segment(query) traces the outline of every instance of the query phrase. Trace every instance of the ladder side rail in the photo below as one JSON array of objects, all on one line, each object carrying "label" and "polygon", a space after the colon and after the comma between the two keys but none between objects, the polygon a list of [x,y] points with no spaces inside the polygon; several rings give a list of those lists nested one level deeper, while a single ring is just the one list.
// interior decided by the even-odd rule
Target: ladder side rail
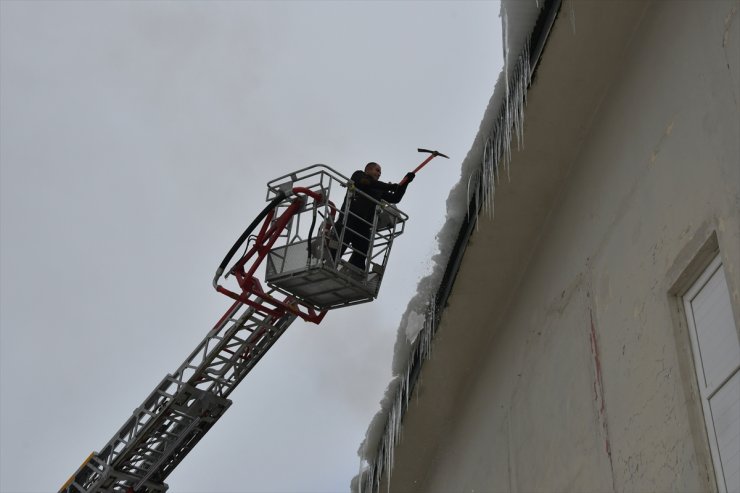
[{"label": "ladder side rail", "polygon": [[[145,400],[143,404],[136,409],[134,413],[108,443],[103,447],[102,451],[109,451],[109,453],[102,452],[98,455],[109,464],[113,463],[122,451],[118,446],[123,443],[126,447],[141,434],[147,425],[171,400],[176,393],[167,393],[174,383],[178,388],[184,382],[173,375],[167,375]],[[181,369],[206,347],[215,334],[222,330],[231,315],[240,307],[241,303],[235,302],[199,344],[185,363],[179,368]]]},{"label": "ladder side rail", "polygon": [[[235,302],[175,373],[167,375],[99,453],[94,453],[80,468],[69,484],[72,489],[82,482],[83,491],[125,491],[132,488],[150,491],[165,491],[167,487],[162,481],[220,417],[231,404],[227,397],[275,343],[297,316],[319,323],[327,311],[316,312],[288,294],[283,301],[274,298],[275,289],[265,292],[253,273],[280,237],[288,240],[301,238],[300,212],[307,209],[307,197],[314,198],[313,214],[323,205],[323,219],[332,223],[337,209],[327,198],[335,180],[346,188],[352,182],[325,165],[315,165],[290,175],[292,185],[302,179],[304,187],[292,187],[293,200],[277,204],[265,218],[255,246],[245,254],[230,272],[235,274],[243,293],[241,298],[225,289],[216,289],[234,298]],[[244,265],[254,256],[254,261],[248,272],[243,272]],[[364,193],[351,186],[349,193]],[[278,209],[282,212],[277,219],[275,213]],[[269,193],[283,190],[270,188]],[[235,319],[241,309],[246,310]]]},{"label": "ladder side rail", "polygon": [[[209,348],[215,341],[216,345],[224,337],[220,334],[230,323],[234,323],[233,317],[243,308],[243,302],[235,301],[226,312],[174,373],[173,377],[185,382],[189,379],[187,372],[195,362],[205,360],[211,351]],[[200,363],[195,363],[196,366],[200,366]]]},{"label": "ladder side rail", "polygon": [[144,433],[148,426],[156,420],[156,417],[165,406],[171,401],[175,394],[168,393],[172,386],[172,382],[166,376],[156,388],[152,391],[143,404],[134,410],[134,414],[130,417],[114,437],[106,445],[98,455],[103,460],[108,464],[113,464],[118,457],[136,438]]},{"label": "ladder side rail", "polygon": [[[228,317],[222,318],[223,324],[214,328],[210,334],[199,345],[191,354],[187,360],[175,371],[174,376],[183,382],[192,382],[193,377],[197,374],[204,365],[207,365],[219,354],[220,348],[227,344],[232,337],[234,332],[249,320],[254,309],[250,307],[246,307],[243,303],[237,301],[232,305],[232,309],[227,313]],[[243,308],[244,312],[235,319],[232,318]],[[223,334],[215,335],[223,330]]]},{"label": "ladder side rail", "polygon": [[113,470],[127,474],[135,478],[134,483],[127,486],[139,483],[144,479],[148,479],[154,464],[165,455],[173,442],[177,442],[182,435],[181,430],[192,425],[198,419],[177,412],[171,407],[159,416],[156,428],[151,429],[124,452],[112,466]]},{"label": "ladder side rail", "polygon": [[229,349],[229,355],[224,357],[217,375],[208,373],[199,383],[204,382],[213,388],[217,395],[224,396],[228,394],[228,389],[235,384],[233,376],[236,368],[248,362],[255,348],[268,331],[260,328],[253,333],[233,350]]},{"label": "ladder side rail", "polygon": [[[177,398],[167,402],[167,412],[161,413],[155,421],[151,423],[149,432],[143,434],[128,447],[129,451],[122,453],[114,468],[142,477],[138,483],[142,484],[156,474],[162,464],[166,463],[170,456],[182,455],[182,447],[178,447],[194,427],[199,419],[188,415],[175,416],[172,408],[180,404]],[[264,337],[256,331],[252,332],[246,343],[252,343],[256,335],[261,335],[245,364],[238,365],[233,378],[223,386],[216,385],[206,389],[205,392],[212,391],[224,400],[255,365],[294,319],[296,315],[290,315],[277,331],[274,327],[261,330],[269,337]],[[227,346],[231,338],[244,325],[245,321],[262,315],[248,308],[244,316],[235,322],[216,346]],[[203,363],[201,368],[193,374],[187,386],[179,385],[178,389],[189,399],[193,383],[202,371]],[[218,419],[228,406],[224,406],[213,418]],[[211,361],[219,352],[213,349],[212,356],[205,361]]]},{"label": "ladder side rail", "polygon": [[[137,479],[132,483],[127,485],[137,489],[157,472],[159,464],[165,461],[169,455],[173,453],[191,430],[198,425],[203,417],[199,415],[200,407],[189,409],[201,403],[187,390],[183,390],[180,402],[174,403],[158,418],[157,427],[150,430],[144,435],[123,454],[119,458],[112,466],[114,470],[126,474]],[[222,404],[221,409],[215,412],[217,418],[228,406],[231,402]]]},{"label": "ladder side rail", "polygon": [[193,395],[191,388],[189,392],[184,391],[182,400],[169,408],[160,419],[159,426],[151,431],[131,450],[114,465],[114,469],[131,475],[137,478],[136,482],[140,485],[157,472],[158,464],[162,463],[179,445],[186,437],[190,431],[199,425],[200,421],[207,419],[214,415],[218,418],[231,403],[223,399],[213,401],[211,406],[204,405],[197,395]]},{"label": "ladder side rail", "polygon": [[251,344],[250,337],[255,331],[268,324],[264,321],[254,322],[251,324],[244,324],[242,327],[247,334],[236,333],[231,337],[223,341],[220,348],[214,348],[217,352],[200,366],[196,371],[197,375],[193,375],[190,381],[200,388],[202,383],[208,380],[219,381],[226,375],[229,363],[235,358],[240,356],[244,346],[247,344]]},{"label": "ladder side rail", "polygon": [[[224,395],[228,396],[266,353],[297,317],[292,314],[287,314],[276,322],[270,337],[262,339],[258,349],[250,360],[238,368],[232,385],[228,386]],[[159,480],[164,481],[167,477],[193,448],[222,415],[222,414],[207,422],[204,422],[204,426],[198,430],[194,430],[174,453],[170,454],[166,461],[163,462],[158,473],[155,477]]]},{"label": "ladder side rail", "polygon": [[[151,478],[163,481],[176,464],[180,462],[201,438],[207,430],[202,428],[197,428],[200,418],[188,424],[186,429],[177,431],[174,441],[161,435],[157,438],[164,444],[159,448],[165,448],[155,461],[150,463],[140,481],[141,484]],[[232,381],[219,392],[224,400],[251,370],[296,318],[294,314],[288,314],[276,322],[272,329],[264,329],[264,334],[256,343],[249,357],[241,364],[235,364]],[[220,412],[210,417],[212,421],[208,423],[208,430],[224,412]],[[148,456],[142,451],[140,456],[131,458],[134,462],[142,460]]]},{"label": "ladder side rail", "polygon": [[178,449],[173,452],[161,466],[158,471],[157,477],[164,481],[169,475],[217,422],[218,418],[208,421],[201,421],[201,428],[189,434]]},{"label": "ladder side rail", "polygon": [[[184,382],[171,375],[167,375],[155,388],[144,401],[142,405],[135,409],[133,414],[124,424],[107,444],[103,447],[99,453],[93,455],[103,462],[107,466],[111,466],[129,449],[133,448],[136,444],[137,439],[146,435],[148,426],[154,426],[157,419],[171,402]],[[188,360],[189,361],[203,350],[214,336],[222,329],[236,310],[241,306],[240,302],[235,302],[193,352]],[[175,392],[168,392],[175,386]],[[186,367],[187,361],[181,368]],[[86,484],[91,482],[85,480]],[[87,462],[93,459],[89,458]]]},{"label": "ladder side rail", "polygon": [[178,419],[193,419],[189,416],[182,418],[177,416],[177,409],[171,409],[180,400],[190,398],[192,392],[189,384],[193,377],[185,380],[188,369],[195,368],[192,375],[197,375],[200,369],[215,357],[218,352],[218,346],[227,344],[231,336],[247,320],[253,312],[251,308],[246,310],[245,314],[235,321],[231,326],[212,348],[203,355],[203,349],[207,348],[214,335],[222,329],[240,307],[241,303],[235,303],[219,322],[209,335],[191,355],[190,359],[183,364],[175,375],[168,375],[168,380],[176,382],[178,392],[164,405],[155,419],[149,423],[148,431],[142,433],[120,454],[114,464],[117,469],[140,470],[150,470],[153,466],[146,467],[146,458],[149,453],[163,453],[158,449],[171,447],[171,443],[183,440],[182,431],[178,429],[191,424],[178,426]]},{"label": "ladder side rail", "polygon": [[[113,492],[120,493],[131,493],[131,485],[136,483],[138,477],[119,470],[111,469],[105,481],[100,482],[87,491],[97,493],[109,493]],[[138,491],[137,493],[163,493],[168,490],[168,486],[163,483],[158,483],[151,481],[146,481]]]},{"label": "ladder side rail", "polygon": [[[67,493],[108,493],[113,492],[130,493],[128,485],[136,478],[120,471],[115,471],[112,467],[99,458],[91,454],[76,473],[60,490]],[[146,492],[153,493],[163,493],[168,489],[167,485],[162,483],[146,482],[144,485]]]},{"label": "ladder side rail", "polygon": [[247,361],[239,362],[235,367],[235,371],[232,384],[225,389],[224,397],[228,397],[236,387],[246,376],[277,341],[298,316],[289,313],[277,321],[273,329],[269,331],[267,336],[260,339],[257,345],[252,350],[251,356]]},{"label": "ladder side rail", "polygon": [[[208,358],[204,360],[188,381],[194,387],[210,391],[211,387],[209,383],[218,384],[220,378],[227,374],[236,361],[243,358],[242,353],[260,337],[265,328],[272,327],[270,316],[266,317],[258,311],[250,309],[245,314],[246,318],[233,325],[224,338],[215,345]],[[242,332],[247,332],[246,337],[242,338]],[[224,397],[220,393],[216,392],[219,396]],[[214,370],[217,365],[218,369]]]},{"label": "ladder side rail", "polygon": [[139,490],[155,473],[159,472],[162,466],[168,458],[180,448],[178,448],[191,432],[200,422],[202,418],[197,418],[186,425],[188,426],[183,430],[181,435],[177,436],[173,442],[166,444],[166,447],[157,461],[153,463],[146,473],[134,486],[134,490]]},{"label": "ladder side rail", "polygon": [[[283,327],[285,317],[289,317],[291,322],[295,318],[295,314],[287,314],[276,319],[269,316],[265,316],[256,311],[251,313],[250,320],[219,344],[218,352],[210,358],[208,364],[202,366],[192,378],[189,383],[198,388],[204,388],[222,397],[226,397],[241,379],[235,375],[242,373],[242,368],[246,367],[250,369],[257,363],[253,359],[255,353],[259,350],[265,338],[271,338],[277,327]],[[244,339],[238,337],[240,331],[249,333]],[[280,328],[280,335],[286,329]],[[237,342],[232,344],[232,340]],[[273,290],[268,294],[272,294]]]}]

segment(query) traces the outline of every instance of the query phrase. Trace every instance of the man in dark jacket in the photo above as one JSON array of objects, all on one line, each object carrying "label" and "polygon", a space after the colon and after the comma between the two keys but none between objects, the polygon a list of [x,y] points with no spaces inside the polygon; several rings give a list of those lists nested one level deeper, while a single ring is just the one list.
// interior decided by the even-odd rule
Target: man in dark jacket
[{"label": "man in dark jacket", "polygon": [[[370,239],[376,204],[358,192],[352,197],[343,238],[340,256],[350,244],[354,250],[349,260],[350,264],[364,271],[366,267],[367,254],[370,246]],[[374,162],[369,162],[363,170],[358,170],[353,173],[351,179],[357,189],[366,194],[376,201],[384,201],[393,204],[400,202],[405,193],[407,186],[416,176],[412,173],[407,173],[405,181],[402,185],[389,183],[380,181],[381,171],[380,165]],[[340,216],[336,233],[341,236],[343,216]],[[345,202],[341,210],[345,210],[346,204],[349,197],[345,197]]]}]

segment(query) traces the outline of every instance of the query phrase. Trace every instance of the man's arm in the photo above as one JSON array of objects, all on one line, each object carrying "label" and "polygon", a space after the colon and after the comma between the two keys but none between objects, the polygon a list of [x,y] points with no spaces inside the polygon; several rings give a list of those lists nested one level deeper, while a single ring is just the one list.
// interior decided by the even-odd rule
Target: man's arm
[{"label": "man's arm", "polygon": [[414,179],[415,175],[412,173],[407,173],[405,182],[401,185],[391,184],[391,188],[384,192],[382,196],[382,199],[389,203],[394,204],[399,203],[402,199],[406,191],[408,184]]},{"label": "man's arm", "polygon": [[369,193],[374,190],[388,191],[393,189],[396,185],[380,181],[376,181],[362,170],[357,170],[352,174],[351,179],[354,183],[356,187],[366,193]]}]

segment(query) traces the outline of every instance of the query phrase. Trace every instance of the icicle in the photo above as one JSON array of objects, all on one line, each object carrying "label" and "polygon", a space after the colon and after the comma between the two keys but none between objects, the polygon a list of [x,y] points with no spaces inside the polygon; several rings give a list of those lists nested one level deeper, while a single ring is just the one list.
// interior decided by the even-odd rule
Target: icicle
[{"label": "icicle", "polygon": [[[491,167],[494,159],[493,150],[490,139],[488,139],[484,147],[484,154],[482,166],[480,173],[480,177],[477,189],[486,189],[486,184],[489,180]],[[486,196],[484,191],[483,199],[483,207],[486,208]],[[476,223],[476,231],[478,228],[478,223]]]},{"label": "icicle", "polygon": [[437,312],[436,305],[436,297],[432,296],[430,299],[428,316],[429,322],[429,326],[428,330],[429,334],[429,343],[431,348],[431,343],[432,339],[436,332],[436,316]]},{"label": "icicle", "polygon": [[495,181],[493,175],[493,171],[490,171],[491,176],[489,178],[489,184],[487,194],[487,211],[489,220],[494,220],[494,205],[495,187],[496,189]]},{"label": "icicle", "polygon": [[385,472],[387,479],[388,488],[390,491],[390,485],[391,469],[393,464],[394,458],[394,449],[392,441],[393,432],[393,428],[395,425],[395,407],[393,407],[391,414],[391,422],[390,420],[391,427],[387,442],[389,448],[388,449],[386,457],[386,468]]},{"label": "icicle", "polygon": [[[470,185],[474,175],[472,174],[471,174],[468,179],[467,189],[466,198],[466,204],[470,204]],[[468,222],[470,219],[470,213],[469,206],[466,212],[466,218]]]},{"label": "icicle", "polygon": [[402,401],[401,396],[401,389],[399,389],[399,394],[396,400],[396,409],[397,407],[396,417],[397,421],[394,430],[394,435],[393,439],[394,443],[394,449],[397,442],[400,435],[400,425],[402,414],[402,409],[401,405]]},{"label": "icicle", "polygon": [[573,34],[576,34],[576,20],[575,15],[574,0],[569,0],[570,6],[570,17],[571,25],[573,32]]},{"label": "icicle", "polygon": [[405,406],[407,410],[408,408],[408,403],[410,394],[409,390],[410,374],[411,366],[407,365],[406,371],[405,386]]},{"label": "icicle", "polygon": [[504,143],[505,151],[505,156],[504,161],[507,174],[507,179],[509,183],[511,181],[510,172],[510,164],[512,156],[511,151],[512,129],[512,119],[513,121],[512,112],[513,108],[512,107],[511,98],[507,98],[507,111],[506,120],[504,124],[505,134],[505,139]]},{"label": "icicle", "polygon": [[[471,173],[468,177],[466,189],[466,203],[468,203],[469,205],[470,199],[470,190],[471,182],[473,178],[474,175]],[[466,218],[470,219],[469,218],[469,209],[466,213]]]},{"label": "icicle", "polygon": [[[393,453],[393,449],[389,449],[391,450],[386,450],[385,457],[385,475],[388,480],[388,490],[392,489],[391,488],[391,464],[392,460],[391,456]],[[390,420],[389,423],[393,427],[393,408],[391,408],[391,414],[389,417]],[[385,440],[386,447],[390,445],[390,441],[388,439],[388,435],[386,435]]]},{"label": "icicle", "polygon": [[495,170],[496,174],[495,178],[498,180],[499,176],[501,161],[502,152],[501,143],[502,139],[500,129],[501,114],[496,121],[496,131],[493,143],[495,147],[495,152],[496,166]]},{"label": "icicle", "polygon": [[[367,476],[363,477],[363,473],[368,473],[370,468],[363,469],[363,459],[361,458],[360,460],[358,478],[358,493],[363,493],[363,484],[366,480]],[[363,448],[362,457],[367,457],[367,451],[368,441],[366,436],[366,438],[362,445]],[[369,490],[369,493],[373,493],[372,490]]]},{"label": "icicle", "polygon": [[493,193],[495,190],[495,173],[493,161],[490,166],[487,167],[486,174],[486,181],[485,185],[486,195],[486,211],[490,221],[493,219]]},{"label": "icicle", "polygon": [[[468,176],[466,200],[468,205],[473,204],[477,230],[479,226],[478,216],[482,209],[492,221],[494,216],[496,187],[500,180],[500,173],[503,165],[509,182],[513,142],[516,137],[517,152],[524,147],[524,126],[528,87],[531,80],[530,49],[529,41],[526,41],[519,56],[513,64],[509,58],[508,27],[508,14],[506,7],[502,5],[503,26],[504,30],[506,94],[498,114],[493,123],[491,131],[484,144],[482,160],[479,167]],[[375,457],[362,479],[368,493],[375,493],[380,490],[383,474],[387,475],[388,489],[395,456],[395,447],[402,434],[401,422],[404,413],[408,408],[411,396],[411,384],[420,385],[421,375],[412,383],[412,370],[431,357],[432,341],[437,329],[438,309],[434,295],[428,301],[423,325],[414,345],[413,353],[407,364],[404,375],[399,376],[398,388],[389,407],[386,425]],[[569,0],[571,4],[572,22],[575,31],[573,0]],[[469,208],[466,217],[471,220]]]},{"label": "icicle", "polygon": [[519,133],[518,138],[518,144],[521,148],[523,144],[524,136],[524,128],[525,108],[527,100],[527,89],[529,85],[531,76],[530,71],[530,49],[529,40],[527,40],[524,45],[519,69],[518,79],[519,93],[517,98],[518,118],[518,125],[517,125]]},{"label": "icicle", "polygon": [[482,191],[483,201],[482,205],[484,213],[488,211],[488,193],[487,193],[490,182],[490,177],[491,167],[487,165],[483,170],[482,175],[480,186]]},{"label": "icicle", "polygon": [[427,332],[425,331],[422,338],[420,347],[420,351],[419,358],[420,356],[420,361],[422,361],[426,360],[428,353],[428,347],[427,343],[428,341],[427,336]]},{"label": "icicle", "polygon": [[509,88],[508,78],[509,74],[509,54],[508,31],[508,12],[506,8],[506,3],[502,1],[501,8],[503,16],[502,21],[502,29],[503,43],[502,43],[504,50],[504,61],[506,89],[506,95],[508,100]]},{"label": "icicle", "polygon": [[476,186],[475,197],[475,201],[476,221],[476,232],[478,229],[478,225],[477,216],[478,212],[480,209],[480,185]]},{"label": "icicle", "polygon": [[433,335],[431,331],[428,331],[427,334],[427,359],[431,357],[432,351],[432,339]]}]

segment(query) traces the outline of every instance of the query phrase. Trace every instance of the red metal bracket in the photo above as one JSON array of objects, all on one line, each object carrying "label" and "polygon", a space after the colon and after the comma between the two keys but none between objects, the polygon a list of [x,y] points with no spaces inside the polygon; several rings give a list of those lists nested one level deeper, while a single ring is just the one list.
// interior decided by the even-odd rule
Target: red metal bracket
[{"label": "red metal bracket", "polygon": [[[297,187],[292,190],[295,196],[288,207],[279,217],[275,219],[275,209],[271,210],[264,221],[253,245],[235,265],[231,270],[243,292],[237,293],[220,285],[216,287],[217,291],[235,300],[252,307],[256,310],[274,317],[282,317],[287,313],[291,313],[309,322],[320,323],[326,314],[326,310],[316,312],[314,308],[293,297],[287,296],[282,300],[278,299],[265,291],[255,273],[293,217],[302,209],[307,196],[318,202],[323,200],[323,195],[307,188]],[[336,209],[333,203],[328,202],[334,216]]]}]

